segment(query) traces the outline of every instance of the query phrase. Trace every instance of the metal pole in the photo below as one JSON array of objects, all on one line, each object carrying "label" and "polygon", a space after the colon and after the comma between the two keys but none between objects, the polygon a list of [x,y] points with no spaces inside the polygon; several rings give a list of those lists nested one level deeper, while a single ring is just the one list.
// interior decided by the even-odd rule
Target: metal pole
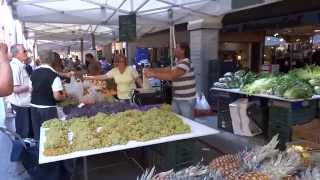
[{"label": "metal pole", "polygon": [[81,56],[80,59],[82,63],[86,63],[84,61],[83,54],[84,56],[84,49],[83,38],[81,38],[80,41],[80,52]]},{"label": "metal pole", "polygon": [[37,61],[36,60],[36,40],[34,40],[33,47],[33,62]]},{"label": "metal pole", "polygon": [[172,9],[168,9],[168,18],[170,22],[170,40],[169,49],[170,55],[171,67],[172,67],[174,62],[173,51],[173,11]]},{"label": "metal pole", "polygon": [[92,47],[91,46],[92,50],[96,50],[96,46],[95,35],[94,33],[91,33],[91,37]]},{"label": "metal pole", "polygon": [[87,157],[83,157],[83,171],[84,175],[83,173],[84,177],[84,180],[88,180],[88,172],[87,161]]}]

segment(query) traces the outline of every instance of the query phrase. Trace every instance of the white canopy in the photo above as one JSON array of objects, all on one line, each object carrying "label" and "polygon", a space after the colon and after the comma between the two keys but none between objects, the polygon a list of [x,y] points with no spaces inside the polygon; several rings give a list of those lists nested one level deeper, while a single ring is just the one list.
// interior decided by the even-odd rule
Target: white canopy
[{"label": "white canopy", "polygon": [[[212,17],[219,16],[231,11],[231,0],[16,0],[13,4],[15,14],[21,21],[25,22],[25,26],[28,33],[28,38],[40,40],[55,41],[53,42],[63,41],[62,47],[66,45],[65,42],[75,42],[82,38],[86,41],[92,40],[90,34],[95,33],[97,44],[110,42],[118,37],[118,17],[121,15],[127,15],[135,12],[137,16],[137,35],[138,37],[144,34],[154,32],[168,28],[170,23],[178,24],[206,17]],[[168,19],[168,9],[173,9],[173,20]],[[266,3],[271,0],[265,0]]]}]

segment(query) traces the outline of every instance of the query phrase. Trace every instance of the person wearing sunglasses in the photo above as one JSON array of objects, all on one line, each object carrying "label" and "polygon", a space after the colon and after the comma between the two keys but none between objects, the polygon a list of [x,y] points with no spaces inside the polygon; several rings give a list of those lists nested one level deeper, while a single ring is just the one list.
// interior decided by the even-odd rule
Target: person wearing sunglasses
[{"label": "person wearing sunglasses", "polygon": [[142,81],[138,73],[133,67],[129,66],[128,65],[128,60],[126,56],[122,55],[116,55],[115,58],[114,65],[115,67],[109,71],[109,72],[104,75],[92,76],[88,76],[84,78],[86,79],[95,80],[114,79],[115,82],[117,86],[117,98],[121,101],[129,101],[131,97],[131,94],[132,90],[136,88],[136,82],[141,88],[142,86]]},{"label": "person wearing sunglasses", "polygon": [[17,44],[10,47],[12,58],[10,65],[12,70],[13,82],[14,89],[13,87],[13,93],[7,97],[8,102],[10,103],[13,109],[16,113],[15,122],[16,132],[23,138],[31,138],[33,137],[31,121],[31,110],[30,106],[31,98],[30,77],[26,69],[28,61],[28,53],[22,44]]}]

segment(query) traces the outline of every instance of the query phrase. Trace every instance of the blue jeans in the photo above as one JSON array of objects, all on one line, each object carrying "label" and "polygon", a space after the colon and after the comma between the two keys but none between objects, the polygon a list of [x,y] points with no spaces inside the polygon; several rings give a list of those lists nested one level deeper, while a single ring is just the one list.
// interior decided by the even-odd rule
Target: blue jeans
[{"label": "blue jeans", "polygon": [[196,99],[188,100],[177,100],[173,99],[172,102],[172,108],[173,112],[174,112],[185,117],[190,119],[194,119],[193,112],[196,103]]}]

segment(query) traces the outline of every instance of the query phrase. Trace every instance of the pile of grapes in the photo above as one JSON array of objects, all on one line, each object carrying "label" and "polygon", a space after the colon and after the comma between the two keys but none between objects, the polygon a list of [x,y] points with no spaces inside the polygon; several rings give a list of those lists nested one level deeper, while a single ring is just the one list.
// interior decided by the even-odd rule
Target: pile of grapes
[{"label": "pile of grapes", "polygon": [[76,151],[93,149],[105,147],[109,147],[115,145],[127,144],[130,141],[146,141],[163,137],[179,134],[189,133],[191,131],[190,127],[183,122],[179,117],[170,110],[171,109],[169,105],[164,105],[159,108],[153,108],[147,111],[135,110],[131,110],[109,115],[103,113],[99,113],[96,115],[89,118],[76,118],[66,121],[61,121],[56,119],[47,121],[43,124],[43,128],[48,128],[46,131],[46,137],[44,154],[48,156],[60,155]]}]

